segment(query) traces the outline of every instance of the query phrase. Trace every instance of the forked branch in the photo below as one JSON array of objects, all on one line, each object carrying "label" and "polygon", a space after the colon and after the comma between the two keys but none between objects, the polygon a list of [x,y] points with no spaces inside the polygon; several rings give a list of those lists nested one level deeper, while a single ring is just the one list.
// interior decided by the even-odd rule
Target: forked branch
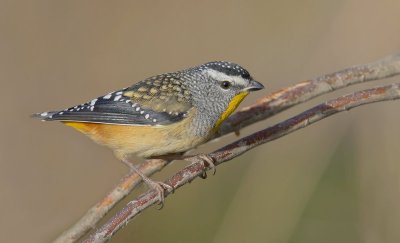
[{"label": "forked branch", "polygon": [[[349,68],[313,79],[301,82],[292,86],[285,88],[266,96],[250,106],[244,108],[233,115],[224,123],[216,137],[224,135],[238,130],[254,123],[272,116],[295,105],[299,104],[318,96],[347,86],[363,82],[376,80],[400,74],[400,54],[396,54],[384,58],[373,63],[356,66]],[[140,182],[140,178],[133,172],[123,177],[120,181],[108,195],[87,211],[85,215],[75,224],[56,239],[55,242],[74,242],[95,226],[100,219],[113,207],[136,187]],[[140,165],[140,170],[144,172],[146,175],[150,175],[162,169],[167,163],[167,161],[159,160],[148,160]]]},{"label": "forked branch", "polygon": [[[357,92],[328,101],[312,108],[274,126],[265,129],[250,135],[213,152],[208,154],[215,162],[216,166],[222,163],[230,160],[248,151],[257,146],[276,139],[295,131],[310,125],[320,120],[342,111],[348,110],[358,106],[383,101],[394,100],[400,98],[400,83],[390,85],[382,86]],[[93,242],[106,242],[120,229],[141,212],[152,205],[158,202],[157,192],[151,190],[141,195],[129,203],[85,241],[86,243]],[[176,189],[197,178],[203,171],[208,169],[200,157],[194,156],[193,158],[199,161],[181,170],[165,182]],[[165,196],[169,196],[170,192],[166,192]]]}]

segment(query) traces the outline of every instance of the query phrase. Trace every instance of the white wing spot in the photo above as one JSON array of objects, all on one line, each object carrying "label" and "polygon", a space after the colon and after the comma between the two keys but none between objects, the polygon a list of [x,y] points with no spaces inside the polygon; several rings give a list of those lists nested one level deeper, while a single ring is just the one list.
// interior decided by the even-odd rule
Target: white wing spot
[{"label": "white wing spot", "polygon": [[94,99],[90,102],[90,106],[91,104],[92,106],[96,103],[98,99]]},{"label": "white wing spot", "polygon": [[110,99],[111,98],[111,94],[106,94],[108,95],[103,96],[103,99]]},{"label": "white wing spot", "polygon": [[94,106],[91,106],[90,109],[92,112],[94,110]]},{"label": "white wing spot", "polygon": [[149,114],[146,114],[145,117],[145,119],[148,119],[149,118]]},{"label": "white wing spot", "polygon": [[114,99],[114,101],[119,101],[122,96],[121,95],[117,95]]},{"label": "white wing spot", "polygon": [[156,121],[157,123],[157,119],[156,119],[151,120],[155,123]]},{"label": "white wing spot", "polygon": [[40,116],[44,116],[43,117],[48,115],[48,112],[44,112],[40,114],[42,115]]},{"label": "white wing spot", "polygon": [[143,114],[145,112],[142,110],[141,109],[140,114]]}]

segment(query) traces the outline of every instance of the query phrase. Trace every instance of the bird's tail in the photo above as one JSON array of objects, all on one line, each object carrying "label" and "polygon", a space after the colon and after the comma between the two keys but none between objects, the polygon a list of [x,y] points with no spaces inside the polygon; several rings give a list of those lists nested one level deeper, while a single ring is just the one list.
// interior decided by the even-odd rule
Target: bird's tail
[{"label": "bird's tail", "polygon": [[39,119],[43,121],[49,121],[54,120],[53,117],[53,115],[57,113],[56,111],[51,111],[47,112],[37,113],[31,115],[32,118]]}]

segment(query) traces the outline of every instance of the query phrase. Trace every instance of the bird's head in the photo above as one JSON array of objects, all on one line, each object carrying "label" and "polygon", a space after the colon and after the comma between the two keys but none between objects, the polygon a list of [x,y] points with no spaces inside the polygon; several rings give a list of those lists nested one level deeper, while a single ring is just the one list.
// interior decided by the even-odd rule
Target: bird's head
[{"label": "bird's head", "polygon": [[198,107],[200,111],[206,114],[213,122],[215,127],[219,127],[224,120],[232,113],[246,96],[251,92],[263,89],[265,87],[259,82],[255,81],[247,70],[235,63],[223,61],[215,61],[206,63],[190,69],[186,70],[186,80],[190,80],[185,84],[190,87],[190,88],[194,105]]}]

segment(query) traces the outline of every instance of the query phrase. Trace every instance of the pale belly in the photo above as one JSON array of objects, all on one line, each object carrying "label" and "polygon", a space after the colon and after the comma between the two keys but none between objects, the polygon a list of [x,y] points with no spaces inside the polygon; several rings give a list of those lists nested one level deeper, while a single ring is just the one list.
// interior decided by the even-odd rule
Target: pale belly
[{"label": "pale belly", "polygon": [[135,155],[145,158],[154,157],[184,152],[189,150],[205,142],[209,138],[195,136],[185,122],[180,122],[172,125],[164,126],[145,126],[123,125],[118,125],[89,123],[65,122],[65,124],[73,127],[88,136],[97,143],[104,145],[112,149],[117,157],[121,159]]}]

